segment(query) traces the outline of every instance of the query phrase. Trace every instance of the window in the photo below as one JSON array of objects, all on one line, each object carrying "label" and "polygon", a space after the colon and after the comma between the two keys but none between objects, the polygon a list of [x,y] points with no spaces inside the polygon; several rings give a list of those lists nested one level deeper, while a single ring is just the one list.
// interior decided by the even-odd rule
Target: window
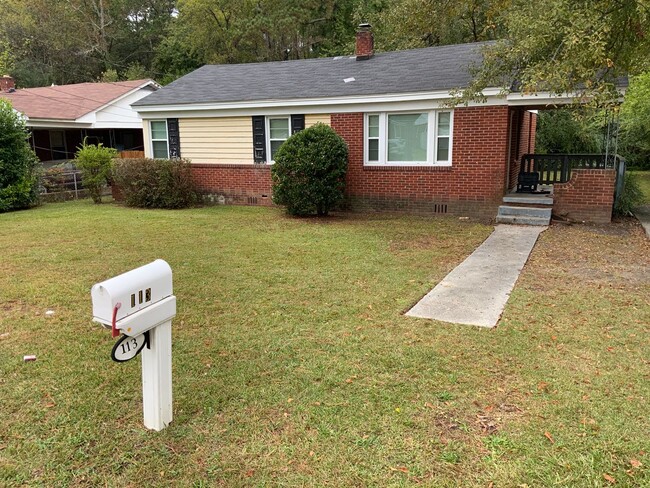
[{"label": "window", "polygon": [[168,159],[169,155],[168,138],[167,123],[164,119],[159,121],[150,121],[151,135],[151,141],[153,158],[160,159]]},{"label": "window", "polygon": [[280,146],[289,138],[291,130],[290,117],[266,117],[267,126],[266,130],[267,138],[267,158],[269,162],[273,162],[276,153]]},{"label": "window", "polygon": [[410,113],[388,113],[366,114],[365,121],[365,165],[451,165],[453,113],[449,111],[428,111]]}]

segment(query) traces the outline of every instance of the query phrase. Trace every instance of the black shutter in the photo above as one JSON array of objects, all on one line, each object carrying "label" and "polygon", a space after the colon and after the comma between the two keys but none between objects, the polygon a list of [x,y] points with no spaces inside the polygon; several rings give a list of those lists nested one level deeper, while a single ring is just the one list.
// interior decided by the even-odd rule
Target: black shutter
[{"label": "black shutter", "polygon": [[180,145],[179,128],[178,118],[174,118],[172,119],[167,119],[168,142],[169,148],[169,157],[172,159],[181,157]]},{"label": "black shutter", "polygon": [[304,129],[305,127],[305,118],[304,114],[299,114],[301,115],[291,115],[291,133],[294,134]]},{"label": "black shutter", "polygon": [[254,162],[257,164],[262,164],[266,163],[266,146],[265,123],[265,116],[252,116],[253,136],[253,148]]}]

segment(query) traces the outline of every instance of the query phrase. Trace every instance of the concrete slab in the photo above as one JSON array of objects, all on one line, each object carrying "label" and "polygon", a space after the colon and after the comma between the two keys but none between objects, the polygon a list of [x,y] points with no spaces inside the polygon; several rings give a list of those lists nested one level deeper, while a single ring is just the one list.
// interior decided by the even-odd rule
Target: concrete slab
[{"label": "concrete slab", "polygon": [[453,323],[489,327],[496,326],[512,290],[540,234],[547,227],[531,226],[497,225],[494,232],[462,263],[451,272],[430,292],[405,314],[413,317],[426,318]]},{"label": "concrete slab", "polygon": [[645,205],[637,208],[634,212],[634,214],[640,222],[644,228],[648,237],[650,237],[650,205]]}]

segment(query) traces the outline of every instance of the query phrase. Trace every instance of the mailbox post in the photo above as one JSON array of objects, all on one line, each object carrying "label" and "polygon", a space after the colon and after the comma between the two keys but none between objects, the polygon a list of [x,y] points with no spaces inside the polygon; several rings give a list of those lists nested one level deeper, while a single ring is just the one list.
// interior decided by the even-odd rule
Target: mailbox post
[{"label": "mailbox post", "polygon": [[91,290],[93,309],[93,320],[111,328],[113,337],[124,334],[113,349],[112,358],[117,361],[126,361],[142,353],[142,379],[144,424],[147,428],[159,431],[165,428],[172,420],[172,369],[171,322],[176,313],[176,298],[173,294],[171,267],[163,260],[159,260],[94,285]]}]

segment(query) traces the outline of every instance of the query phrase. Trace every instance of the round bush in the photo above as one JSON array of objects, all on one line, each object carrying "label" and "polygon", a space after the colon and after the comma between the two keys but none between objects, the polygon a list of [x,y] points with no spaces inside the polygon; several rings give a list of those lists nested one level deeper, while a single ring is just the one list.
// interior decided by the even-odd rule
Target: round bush
[{"label": "round bush", "polygon": [[344,197],[348,150],[345,141],[329,126],[319,123],[293,135],[281,146],[275,155],[275,163],[272,168],[273,190],[273,203],[286,206],[288,213],[299,216],[316,214],[320,216],[327,215]]}]

